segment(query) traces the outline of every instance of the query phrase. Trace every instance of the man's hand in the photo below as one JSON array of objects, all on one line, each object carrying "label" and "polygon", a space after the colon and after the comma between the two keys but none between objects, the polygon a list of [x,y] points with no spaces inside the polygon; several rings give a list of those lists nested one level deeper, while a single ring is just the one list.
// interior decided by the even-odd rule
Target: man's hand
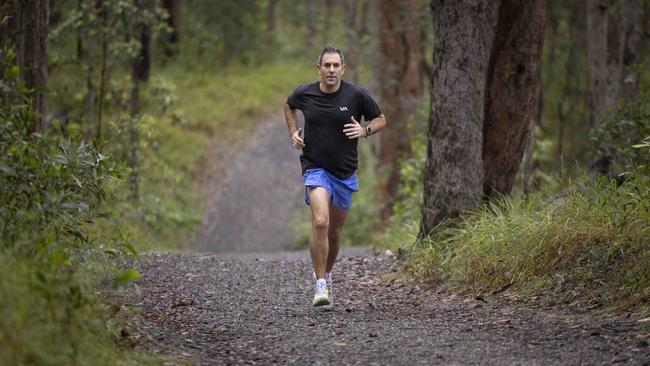
[{"label": "man's hand", "polygon": [[346,124],[344,126],[343,132],[344,132],[346,136],[350,139],[360,138],[365,136],[365,129],[359,122],[355,120],[354,116],[351,116],[351,119],[352,123]]},{"label": "man's hand", "polygon": [[302,129],[297,129],[292,132],[291,135],[292,146],[297,149],[303,149],[305,145],[303,139],[300,137]]}]

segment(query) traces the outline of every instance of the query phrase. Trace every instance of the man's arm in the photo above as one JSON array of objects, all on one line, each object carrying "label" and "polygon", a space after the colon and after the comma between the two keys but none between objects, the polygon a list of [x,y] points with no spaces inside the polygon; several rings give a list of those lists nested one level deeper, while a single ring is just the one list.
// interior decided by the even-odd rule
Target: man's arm
[{"label": "man's arm", "polygon": [[380,114],[369,122],[366,127],[362,126],[359,122],[355,120],[353,116],[351,118],[351,123],[344,125],[344,129],[343,131],[349,139],[359,138],[368,136],[367,131],[368,126],[371,130],[371,134],[375,134],[385,127],[386,123],[384,115]]},{"label": "man's arm", "polygon": [[371,120],[367,125],[365,131],[364,129],[364,136],[368,136],[365,134],[367,130],[367,127],[370,127],[371,133],[372,134],[374,134],[378,132],[386,126],[386,122],[385,118],[383,114],[380,114],[379,116]]},{"label": "man's arm", "polygon": [[304,142],[300,136],[301,132],[301,129],[299,129],[296,117],[296,111],[289,106],[288,103],[285,103],[284,110],[285,119],[293,147],[297,149],[300,149],[304,147]]}]

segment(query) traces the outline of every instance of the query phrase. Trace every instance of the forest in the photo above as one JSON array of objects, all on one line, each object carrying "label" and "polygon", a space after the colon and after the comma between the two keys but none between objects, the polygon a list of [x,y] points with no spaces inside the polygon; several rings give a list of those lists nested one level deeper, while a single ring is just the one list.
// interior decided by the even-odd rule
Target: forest
[{"label": "forest", "polygon": [[[345,80],[365,88],[377,101],[388,122],[384,131],[359,141],[359,189],[343,233],[344,246],[361,245],[396,254],[404,261],[400,273],[410,280],[457,293],[483,294],[515,291],[524,298],[545,292],[555,302],[648,320],[650,305],[650,0],[471,0],[238,0],[1,0],[0,13],[0,365],[161,364],[161,356],[151,354],[125,333],[125,309],[116,304],[144,278],[139,268],[150,252],[199,252],[196,244],[210,204],[208,185],[231,168],[233,157],[260,128],[257,122],[278,117],[287,98],[297,86],[319,80],[315,65],[324,45],[335,45],[345,54]],[[282,219],[291,234],[287,249],[306,249],[310,225],[304,210]],[[243,206],[243,210],[260,210],[273,217],[273,208]],[[299,179],[299,160],[293,170],[279,173]],[[285,123],[276,118],[274,127],[286,133]]]}]

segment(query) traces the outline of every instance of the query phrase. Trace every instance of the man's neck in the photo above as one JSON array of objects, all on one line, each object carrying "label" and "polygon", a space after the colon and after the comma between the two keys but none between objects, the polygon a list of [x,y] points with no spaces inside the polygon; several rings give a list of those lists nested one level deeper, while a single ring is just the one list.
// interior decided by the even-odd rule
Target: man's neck
[{"label": "man's neck", "polygon": [[319,84],[320,91],[326,94],[332,94],[336,92],[340,89],[342,82],[343,81],[340,81],[335,85],[330,88],[329,88],[321,81]]}]

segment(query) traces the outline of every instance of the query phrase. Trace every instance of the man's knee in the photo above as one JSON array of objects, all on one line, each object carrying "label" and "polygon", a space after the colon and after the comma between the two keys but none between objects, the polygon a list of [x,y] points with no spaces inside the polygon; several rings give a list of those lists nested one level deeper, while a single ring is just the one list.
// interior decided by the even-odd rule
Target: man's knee
[{"label": "man's knee", "polygon": [[325,215],[315,215],[312,220],[312,226],[315,230],[320,231],[328,231],[329,227],[329,219],[330,218]]}]

